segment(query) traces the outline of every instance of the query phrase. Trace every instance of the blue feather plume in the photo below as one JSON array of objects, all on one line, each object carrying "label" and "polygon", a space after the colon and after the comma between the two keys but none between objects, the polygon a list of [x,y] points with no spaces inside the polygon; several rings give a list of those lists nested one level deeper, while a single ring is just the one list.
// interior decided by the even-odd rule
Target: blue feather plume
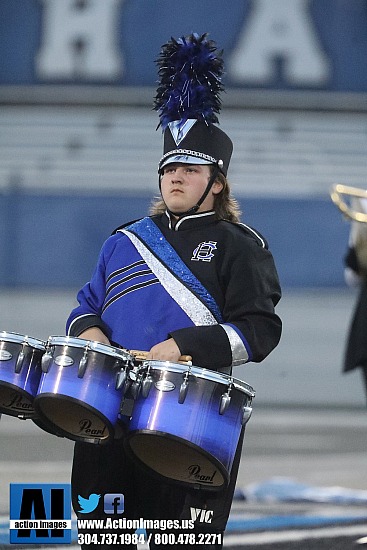
[{"label": "blue feather plume", "polygon": [[159,112],[160,121],[159,125],[164,131],[170,121],[179,120],[184,124],[187,119],[198,119],[210,124],[218,122],[217,115],[221,108],[220,92],[224,90],[221,80],[224,65],[222,57],[222,51],[217,50],[215,42],[207,38],[207,33],[200,36],[194,33],[186,37],[182,37],[177,40],[173,38],[162,46],[160,55],[156,61],[158,68],[159,83],[154,101],[154,109]]}]

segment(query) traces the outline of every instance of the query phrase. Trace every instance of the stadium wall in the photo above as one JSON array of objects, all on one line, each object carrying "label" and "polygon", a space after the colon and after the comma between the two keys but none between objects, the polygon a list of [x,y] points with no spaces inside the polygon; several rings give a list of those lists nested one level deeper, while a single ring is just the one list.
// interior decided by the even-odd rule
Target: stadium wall
[{"label": "stadium wall", "polygon": [[[116,227],[131,220],[137,219],[145,214],[150,202],[150,196],[84,196],[39,195],[13,192],[0,196],[0,230],[3,237],[0,241],[0,286],[13,287],[35,286],[47,288],[56,287],[80,287],[90,278],[102,243]],[[332,287],[344,285],[342,259],[346,250],[349,229],[348,224],[340,222],[340,214],[327,198],[260,198],[252,197],[239,200],[244,215],[243,220],[260,231],[265,236],[274,255],[283,287],[295,288],[310,287]]]}]

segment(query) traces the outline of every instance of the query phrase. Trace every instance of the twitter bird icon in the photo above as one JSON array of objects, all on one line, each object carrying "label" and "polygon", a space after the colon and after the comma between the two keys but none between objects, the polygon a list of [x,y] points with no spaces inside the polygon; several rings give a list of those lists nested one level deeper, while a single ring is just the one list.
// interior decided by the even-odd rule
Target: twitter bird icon
[{"label": "twitter bird icon", "polygon": [[92,493],[88,498],[83,498],[82,496],[78,495],[78,501],[80,508],[79,512],[84,514],[89,513],[93,511],[97,508],[101,495],[96,494]]}]

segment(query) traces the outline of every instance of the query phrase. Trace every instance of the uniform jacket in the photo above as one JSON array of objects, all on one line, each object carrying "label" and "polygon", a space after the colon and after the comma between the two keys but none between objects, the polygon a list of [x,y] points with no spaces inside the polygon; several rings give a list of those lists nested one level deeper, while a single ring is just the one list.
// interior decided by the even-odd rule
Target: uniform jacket
[{"label": "uniform jacket", "polygon": [[129,349],[149,350],[153,345],[170,337],[174,338],[182,354],[192,355],[194,365],[226,372],[233,366],[251,361],[258,362],[264,359],[278,343],[281,335],[281,322],[273,309],[280,299],[281,291],[273,258],[264,239],[254,230],[243,225],[215,219],[215,212],[205,212],[182,218],[173,229],[167,214],[145,218],[121,227],[104,243],[92,278],[78,293],[79,306],[73,310],[67,322],[67,333],[75,337],[91,326],[99,326],[113,344]]}]

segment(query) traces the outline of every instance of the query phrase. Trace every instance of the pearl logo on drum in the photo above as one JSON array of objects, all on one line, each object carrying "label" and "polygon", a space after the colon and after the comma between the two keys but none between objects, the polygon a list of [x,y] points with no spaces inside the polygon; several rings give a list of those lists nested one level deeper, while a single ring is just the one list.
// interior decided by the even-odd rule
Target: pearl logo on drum
[{"label": "pearl logo on drum", "polygon": [[92,423],[90,419],[81,419],[79,423],[80,428],[79,433],[81,433],[89,436],[98,437],[102,437],[106,429],[106,425],[103,425],[103,428],[97,428],[97,429],[92,427]]},{"label": "pearl logo on drum", "polygon": [[163,392],[169,392],[174,390],[176,386],[175,385],[175,384],[167,380],[160,380],[155,383],[155,385],[156,389]]},{"label": "pearl logo on drum", "polygon": [[14,392],[11,397],[10,401],[6,403],[2,403],[3,407],[5,407],[9,409],[21,411],[28,410],[32,410],[32,405],[29,401],[25,400],[23,400],[22,396],[15,392]]},{"label": "pearl logo on drum", "polygon": [[217,472],[215,469],[212,474],[203,474],[201,470],[201,467],[197,464],[196,464],[194,465],[189,466],[188,470],[189,474],[189,479],[193,479],[197,482],[204,484],[210,485],[214,483],[214,479],[215,475]]},{"label": "pearl logo on drum", "polygon": [[59,355],[55,357],[54,362],[59,366],[65,367],[70,366],[74,364],[74,362],[73,358],[67,355]]},{"label": "pearl logo on drum", "polygon": [[12,359],[12,354],[6,350],[0,350],[0,361],[7,361],[11,359]]}]

